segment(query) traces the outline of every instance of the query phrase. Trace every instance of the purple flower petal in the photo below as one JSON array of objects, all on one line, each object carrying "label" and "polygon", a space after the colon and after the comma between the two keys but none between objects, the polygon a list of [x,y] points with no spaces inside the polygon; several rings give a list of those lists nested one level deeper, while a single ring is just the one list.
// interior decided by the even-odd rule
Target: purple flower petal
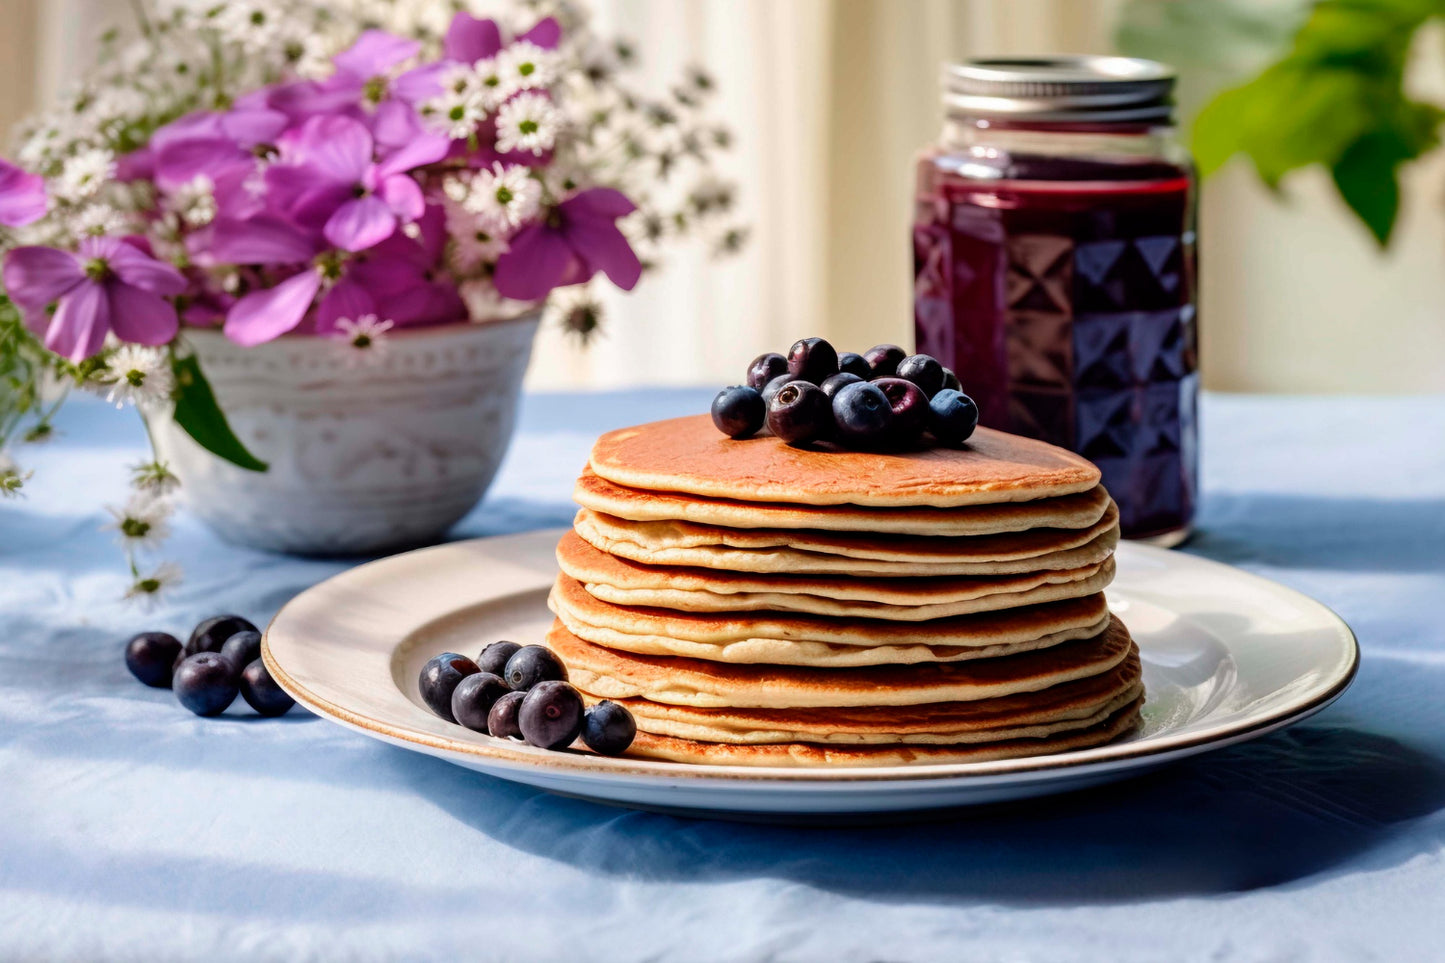
[{"label": "purple flower petal", "polygon": [[495,56],[502,47],[500,29],[494,20],[480,19],[459,11],[453,18],[444,40],[444,54],[448,59],[469,64]]},{"label": "purple flower petal", "polygon": [[258,144],[273,144],[290,123],[289,117],[283,112],[258,105],[246,107],[238,106],[219,117],[220,131],[240,146],[248,149]]},{"label": "purple flower petal", "polygon": [[345,116],[318,116],[305,121],[294,145],[297,157],[304,165],[334,183],[360,184],[373,159],[374,141],[369,130],[360,122]]},{"label": "purple flower petal", "polygon": [[561,204],[560,207],[569,220],[580,218],[598,218],[612,220],[631,214],[636,210],[635,206],[622,192],[609,188],[593,188],[579,193]]},{"label": "purple flower petal", "polygon": [[123,284],[164,296],[176,296],[186,289],[187,283],[180,271],[172,265],[152,258],[129,244],[121,243],[106,257],[111,269]]},{"label": "purple flower petal", "polygon": [[77,363],[100,352],[109,328],[109,305],[106,290],[101,284],[86,280],[61,298],[46,335],[45,342],[47,348]]},{"label": "purple flower petal", "polygon": [[294,119],[298,119],[321,115],[335,114],[357,104],[362,94],[363,79],[346,75],[337,75],[324,82],[308,81],[299,81],[279,86],[270,91],[267,102],[272,109],[279,111]]},{"label": "purple flower petal", "polygon": [[339,72],[364,80],[387,73],[391,67],[417,54],[420,50],[420,43],[379,30],[366,30],[350,48],[334,57],[333,61]]},{"label": "purple flower petal", "polygon": [[360,284],[350,278],[343,278],[323,296],[317,309],[315,330],[317,334],[328,334],[337,330],[336,321],[343,318],[356,320],[368,314],[376,314],[376,305],[370,293]]},{"label": "purple flower petal", "polygon": [[236,264],[285,265],[306,263],[316,253],[313,245],[294,227],[275,217],[260,216],[244,221],[223,218],[215,222],[210,250],[219,263]]},{"label": "purple flower petal", "polygon": [[326,223],[324,233],[327,240],[337,247],[352,252],[362,251],[384,240],[394,232],[397,226],[397,218],[386,202],[375,194],[351,200],[339,207]]},{"label": "purple flower petal", "polygon": [[32,223],[44,216],[48,207],[43,178],[27,172],[0,159],[0,225],[19,227]]},{"label": "purple flower petal", "polygon": [[232,141],[224,138],[205,138],[175,141],[167,145],[155,153],[155,178],[162,190],[172,190],[189,183],[203,174],[214,182],[218,172],[238,167],[254,168],[255,162],[252,156]]},{"label": "purple flower petal", "polygon": [[114,179],[118,182],[128,183],[140,180],[147,180],[154,177],[155,154],[153,149],[148,146],[117,157]]},{"label": "purple flower petal", "polygon": [[620,290],[631,291],[641,277],[642,265],[625,237],[613,222],[594,219],[578,219],[566,226],[567,241],[573,250],[589,267],[591,271],[601,270]]},{"label": "purple flower petal", "polygon": [[348,268],[348,277],[361,285],[379,299],[401,294],[415,289],[425,281],[426,266],[417,264],[407,259],[389,254],[380,254],[384,249],[388,251],[398,245],[399,240],[408,241],[403,234],[395,234],[374,249],[367,259],[352,261]]},{"label": "purple flower petal", "polygon": [[539,21],[528,31],[520,36],[519,40],[530,42],[544,49],[556,49],[561,39],[561,30],[559,22],[550,16]]},{"label": "purple flower petal", "polygon": [[106,286],[109,297],[110,323],[117,337],[123,341],[154,346],[164,345],[174,338],[179,328],[179,322],[174,305],[149,291],[124,283],[112,283]]},{"label": "purple flower petal", "polygon": [[441,76],[448,66],[444,61],[415,68],[404,73],[391,82],[387,91],[393,98],[407,105],[414,105],[437,96],[441,93]]},{"label": "purple flower petal", "polygon": [[562,234],[539,223],[524,228],[511,239],[509,249],[499,257],[494,274],[494,283],[498,292],[507,298],[522,301],[539,301],[576,269],[572,252]]},{"label": "purple flower petal", "polygon": [[402,222],[409,223],[422,216],[426,208],[424,196],[420,186],[414,178],[405,174],[397,174],[381,180],[377,188],[376,193]]},{"label": "purple flower petal", "polygon": [[409,327],[450,323],[464,320],[467,316],[467,309],[456,289],[455,284],[450,283],[422,281],[393,296],[383,299],[381,303],[381,314],[399,327]]},{"label": "purple flower petal", "polygon": [[248,347],[270,341],[296,328],[306,315],[320,287],[321,279],[317,271],[307,269],[271,288],[251,293],[242,298],[230,308],[223,331],[226,337],[235,343]]},{"label": "purple flower petal", "polygon": [[404,143],[389,154],[377,167],[377,172],[383,176],[400,173],[431,164],[441,160],[447,156],[451,146],[450,138],[444,135],[429,133],[416,128]]},{"label": "purple flower petal", "polygon": [[9,296],[15,303],[27,308],[40,308],[56,300],[86,279],[80,261],[72,253],[50,248],[33,246],[16,248],[6,254],[0,277]]}]

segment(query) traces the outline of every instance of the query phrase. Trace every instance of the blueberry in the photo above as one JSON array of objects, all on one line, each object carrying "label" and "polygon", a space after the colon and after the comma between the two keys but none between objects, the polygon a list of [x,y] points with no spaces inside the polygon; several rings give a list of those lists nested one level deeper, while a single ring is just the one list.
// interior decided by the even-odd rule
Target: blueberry
[{"label": "blueberry", "polygon": [[496,701],[502,696],[511,691],[501,677],[491,672],[482,671],[468,676],[460,681],[453,693],[451,703],[452,713],[458,723],[469,729],[488,734],[488,716]]},{"label": "blueberry", "polygon": [[773,398],[782,387],[794,379],[786,373],[773,379],[762,389],[760,393],[765,405],[770,406]]},{"label": "blueberry", "polygon": [[895,376],[899,363],[908,355],[901,347],[891,344],[879,344],[865,352],[863,356],[870,366],[870,378],[889,377]]},{"label": "blueberry", "polygon": [[183,653],[182,643],[172,635],[162,632],[144,632],[135,636],[126,644],[125,661],[130,672],[145,685],[160,688],[171,688],[174,669]]},{"label": "blueberry", "polygon": [[186,657],[175,671],[172,686],[181,704],[199,716],[218,716],[232,703],[238,692],[236,674],[230,662],[214,652],[202,652]]},{"label": "blueberry", "polygon": [[872,376],[872,368],[868,361],[861,355],[851,352],[844,352],[839,354],[839,371],[856,375],[863,380],[869,380]]},{"label": "blueberry", "polygon": [[893,419],[890,400],[883,390],[875,383],[858,381],[845,387],[833,397],[832,408],[839,442],[850,447],[866,448],[877,447],[887,442],[891,436]]},{"label": "blueberry", "polygon": [[775,395],[768,409],[767,424],[772,433],[788,444],[803,445],[831,437],[833,430],[832,410],[830,400],[820,387],[805,381],[792,381],[782,387]]},{"label": "blueberry", "polygon": [[540,682],[528,691],[518,710],[518,724],[523,737],[531,745],[547,749],[561,749],[570,745],[581,731],[585,705],[577,690],[565,681],[550,680]]},{"label": "blueberry", "polygon": [[496,737],[521,739],[522,735],[518,722],[518,712],[527,693],[512,691],[501,696],[493,705],[489,713],[487,722],[490,734]]},{"label": "blueberry", "polygon": [[631,713],[623,706],[608,699],[586,709],[582,726],[581,737],[586,745],[599,754],[613,756],[622,754],[631,744],[636,734],[637,728]]},{"label": "blueberry", "polygon": [[715,398],[711,407],[712,420],[718,430],[734,439],[743,439],[756,434],[763,426],[766,415],[766,406],[759,391],[748,386],[731,386],[723,389]]},{"label": "blueberry", "polygon": [[450,722],[456,722],[451,710],[451,701],[454,690],[463,678],[481,671],[471,659],[456,653],[448,652],[436,656],[427,662],[421,671],[419,679],[419,687],[423,700],[434,713]]},{"label": "blueberry", "polygon": [[915,383],[899,378],[880,378],[870,383],[881,389],[888,399],[893,417],[890,435],[893,443],[902,446],[914,443],[927,425],[930,412],[928,399]]},{"label": "blueberry", "polygon": [[770,381],[779,376],[788,372],[787,358],[780,354],[773,351],[760,355],[752,361],[747,370],[746,386],[760,390]]},{"label": "blueberry", "polygon": [[507,661],[521,648],[520,644],[509,641],[499,641],[487,645],[475,660],[481,672],[490,672],[500,677],[504,675]]},{"label": "blueberry", "polygon": [[261,636],[259,632],[251,631],[242,631],[231,636],[223,645],[219,654],[233,665],[234,671],[238,674],[246,667],[261,657]]},{"label": "blueberry", "polygon": [[240,673],[239,684],[240,693],[246,702],[260,715],[270,717],[285,715],[295,704],[294,699],[279,686],[271,676],[262,660],[258,658],[248,664]]},{"label": "blueberry", "polygon": [[807,338],[794,343],[788,355],[788,372],[794,380],[806,381],[817,385],[839,371],[839,359],[836,351],[830,343],[820,338]]},{"label": "blueberry", "polygon": [[825,380],[820,386],[824,393],[831,399],[835,397],[840,390],[848,385],[864,381],[865,379],[850,372],[840,372]]},{"label": "blueberry", "polygon": [[932,356],[921,354],[915,354],[906,358],[898,364],[896,376],[915,383],[930,398],[943,388],[944,376],[943,366]]},{"label": "blueberry", "polygon": [[527,691],[544,681],[564,681],[569,677],[566,668],[553,652],[541,645],[527,645],[518,650],[507,662],[503,678],[514,691]]},{"label": "blueberry", "polygon": [[936,394],[929,404],[930,417],[929,430],[940,443],[948,445],[959,445],[968,439],[977,427],[979,419],[979,410],[973,399],[957,390],[945,388]]},{"label": "blueberry", "polygon": [[956,373],[951,368],[943,367],[944,375],[943,388],[962,391],[962,385]]},{"label": "blueberry", "polygon": [[235,615],[223,615],[206,619],[197,625],[193,631],[185,647],[185,654],[189,656],[201,652],[219,652],[224,644],[232,635],[242,631],[257,631],[257,627],[246,619]]}]

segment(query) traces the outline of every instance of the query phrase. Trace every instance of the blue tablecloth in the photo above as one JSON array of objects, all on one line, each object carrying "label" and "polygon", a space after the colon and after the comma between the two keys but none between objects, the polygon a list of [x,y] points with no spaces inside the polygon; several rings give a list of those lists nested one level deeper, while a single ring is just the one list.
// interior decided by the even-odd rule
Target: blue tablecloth
[{"label": "blue tablecloth", "polygon": [[[169,692],[139,687],[121,664],[123,639],[153,625],[181,633],[202,616],[232,609],[265,620],[292,595],[345,567],[230,548],[182,517],[170,549],[187,580],[165,608],[149,617],[116,601],[124,586],[99,500],[121,493],[125,467],[141,450],[135,422],[89,402],[69,411],[52,446],[23,453],[37,474],[28,500],[0,505],[0,960],[822,960],[1430,960],[1445,950],[1445,400],[1209,398],[1204,409],[1205,499],[1201,534],[1188,549],[1277,578],[1330,604],[1356,628],[1365,656],[1357,683],[1337,705],[1297,728],[1100,791],[947,822],[852,829],[735,825],[618,810],[523,789],[362,737],[302,712],[261,722],[241,707],[214,721],[181,711]],[[704,391],[528,397],[518,439],[491,496],[456,532],[469,537],[568,523],[570,483],[598,431],[703,407]]]}]

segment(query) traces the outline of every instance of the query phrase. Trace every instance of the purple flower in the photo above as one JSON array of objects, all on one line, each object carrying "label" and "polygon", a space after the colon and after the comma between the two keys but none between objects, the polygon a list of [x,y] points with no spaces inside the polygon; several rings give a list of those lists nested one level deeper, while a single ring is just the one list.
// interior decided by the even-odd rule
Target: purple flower
[{"label": "purple flower", "polygon": [[396,67],[420,52],[420,43],[378,30],[368,30],[347,50],[333,58],[335,73],[324,81],[302,81],[280,86],[270,93],[267,100],[270,106],[298,118],[320,115],[333,115],[356,108],[364,101],[375,106],[393,97],[412,106],[441,92],[439,78],[443,65],[439,63],[422,66],[393,77]]},{"label": "purple flower", "polygon": [[164,298],[181,294],[187,283],[177,268],[154,259],[131,244],[118,238],[85,238],[76,253],[43,247],[20,247],[7,253],[3,268],[3,282],[11,299],[24,310],[29,322],[42,318],[52,302],[56,306],[45,335],[46,347],[77,362],[100,352],[108,331],[114,331],[119,340],[148,345],[166,345],[176,334],[179,322],[174,305]]},{"label": "purple flower", "polygon": [[291,163],[277,164],[267,169],[266,180],[272,207],[306,228],[320,225],[324,238],[336,247],[352,252],[368,249],[390,236],[400,223],[414,222],[426,210],[422,189],[408,171],[442,159],[451,145],[446,138],[421,136],[393,151],[379,162],[374,159],[375,138],[363,123],[343,116],[321,116],[306,121],[294,137],[283,138],[283,153]]},{"label": "purple flower", "polygon": [[490,19],[475,18],[462,10],[455,14],[444,39],[443,55],[449,60],[470,64],[496,55],[502,47],[501,34],[497,23]]},{"label": "purple flower", "polygon": [[635,206],[620,192],[607,188],[596,188],[581,192],[546,213],[540,222],[524,227],[509,241],[509,249],[498,258],[494,278],[495,288],[505,298],[522,301],[542,300],[553,288],[582,283],[600,271],[622,290],[632,290],[641,275],[641,263],[614,221],[635,211]]},{"label": "purple flower", "polygon": [[48,209],[43,177],[29,173],[0,159],[0,225],[18,227],[30,224],[44,216]]}]

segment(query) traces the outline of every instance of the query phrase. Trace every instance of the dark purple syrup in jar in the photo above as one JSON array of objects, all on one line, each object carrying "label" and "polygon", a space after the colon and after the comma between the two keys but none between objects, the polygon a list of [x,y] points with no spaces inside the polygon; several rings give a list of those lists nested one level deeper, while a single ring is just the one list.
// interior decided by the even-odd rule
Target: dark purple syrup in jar
[{"label": "dark purple syrup in jar", "polygon": [[972,125],[962,142],[933,149],[920,156],[914,232],[915,316],[918,350],[946,360],[981,407],[981,423],[1071,448],[1096,462],[1120,510],[1124,535],[1177,542],[1189,531],[1197,499],[1197,323],[1195,303],[1194,176],[1186,158],[1153,156],[1135,138],[1157,138],[1158,126],[1127,123],[1009,122],[994,121]]}]

